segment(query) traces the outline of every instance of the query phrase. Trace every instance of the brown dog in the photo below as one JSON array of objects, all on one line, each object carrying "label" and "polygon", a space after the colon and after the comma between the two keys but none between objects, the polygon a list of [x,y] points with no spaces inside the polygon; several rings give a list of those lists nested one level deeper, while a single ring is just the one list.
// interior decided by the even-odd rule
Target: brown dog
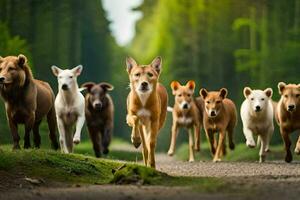
[{"label": "brown dog", "polygon": [[[235,146],[233,140],[233,135],[234,129],[237,123],[237,113],[235,105],[230,99],[226,98],[227,94],[227,89],[223,88],[218,91],[209,92],[205,89],[200,89],[200,94],[204,100],[205,104],[205,112],[203,112],[203,122],[205,131],[211,147],[211,151],[214,156],[213,161],[216,162],[221,161],[221,155],[226,155],[226,146],[225,144],[226,132],[228,133],[229,143],[229,147],[232,151]],[[219,141],[217,142],[214,134],[218,132],[219,134]]]},{"label": "brown dog", "polygon": [[25,124],[24,148],[30,148],[30,132],[33,128],[34,141],[34,146],[39,149],[41,141],[39,131],[39,126],[44,116],[47,115],[48,126],[50,131],[49,135],[54,149],[58,149],[58,144],[56,136],[56,121],[54,105],[54,95],[52,90],[48,83],[34,79],[27,63],[27,58],[23,55],[19,55],[18,57],[14,56],[9,56],[4,58],[0,57],[0,82],[1,86],[0,93],[5,102],[6,113],[14,144],[13,149],[20,149],[19,142],[20,138],[18,132],[18,124]]},{"label": "brown dog", "polygon": [[[172,112],[173,119],[171,139],[170,147],[168,153],[168,155],[172,156],[174,154],[177,134],[178,134],[178,128],[187,128],[189,133],[189,162],[194,162],[194,147],[198,152],[200,149],[200,131],[202,124],[202,107],[198,108],[197,104],[195,102],[193,97],[195,86],[195,81],[188,81],[183,87],[178,81],[173,81],[171,84],[172,91],[175,96],[175,103]],[[192,130],[194,130],[195,146],[194,146],[193,137]]]},{"label": "brown dog", "polygon": [[98,84],[91,82],[87,82],[82,85],[82,87],[87,88],[88,93],[85,98],[85,113],[86,121],[89,132],[90,137],[92,141],[95,154],[96,157],[101,157],[102,152],[106,155],[109,151],[108,147],[111,140],[113,129],[114,107],[113,102],[108,92],[109,91],[113,90],[113,86],[111,84],[103,82]]},{"label": "brown dog", "polygon": [[[300,84],[296,85],[297,84],[286,84],[282,82],[281,81],[278,85],[279,93],[281,96],[281,98],[277,106],[276,119],[280,127],[280,131],[285,144],[285,148],[286,152],[285,161],[287,162],[291,162],[293,158],[290,150],[291,142],[289,136],[289,134],[295,131],[300,129]],[[295,150],[294,150],[296,154],[300,155],[300,137],[299,135],[298,139]]]},{"label": "brown dog", "polygon": [[128,112],[127,117],[127,124],[133,128],[131,138],[132,142],[137,149],[142,141],[143,150],[143,157],[145,165],[155,168],[155,151],[157,136],[165,121],[168,99],[167,92],[164,86],[158,83],[159,76],[161,72],[161,68],[162,64],[161,57],[157,57],[148,65],[138,65],[134,59],[130,58],[126,59],[127,70],[129,77],[131,90],[127,99],[127,108]]}]

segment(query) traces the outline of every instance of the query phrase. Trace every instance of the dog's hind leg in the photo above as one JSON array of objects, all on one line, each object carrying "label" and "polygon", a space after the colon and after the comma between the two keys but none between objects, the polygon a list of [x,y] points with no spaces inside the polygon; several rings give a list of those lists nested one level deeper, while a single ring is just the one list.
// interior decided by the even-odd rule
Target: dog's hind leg
[{"label": "dog's hind leg", "polygon": [[207,139],[209,140],[210,148],[212,155],[215,155],[216,150],[215,145],[215,140],[214,133],[210,131],[206,130],[205,129]]},{"label": "dog's hind leg", "polygon": [[51,141],[51,147],[55,150],[57,150],[59,147],[57,139],[56,132],[57,124],[55,110],[53,106],[47,115],[47,120],[49,131],[49,137]]},{"label": "dog's hind leg", "polygon": [[30,133],[33,128],[35,120],[35,115],[33,111],[30,116],[26,119],[25,124],[25,128],[24,143],[24,149],[30,148],[31,147],[30,140]]},{"label": "dog's hind leg", "polygon": [[223,146],[225,141],[223,140],[225,140],[225,136],[226,132],[224,131],[220,131],[219,134],[219,139],[215,155],[213,161],[213,162],[217,162],[221,161],[221,155]]},{"label": "dog's hind leg", "polygon": [[72,135],[73,131],[73,130],[72,126],[66,126],[65,128],[65,132],[66,136],[65,134],[66,145],[67,153],[72,153],[73,151],[73,142],[72,138],[73,134]]},{"label": "dog's hind leg", "polygon": [[194,129],[194,133],[195,141],[194,149],[197,151],[200,151],[200,145],[201,137],[200,135],[201,129],[200,125],[195,125],[193,129]]},{"label": "dog's hind leg", "polygon": [[300,135],[299,135],[296,145],[294,152],[298,155],[300,155]]},{"label": "dog's hind leg", "polygon": [[[235,146],[233,138],[234,132],[234,128],[233,126],[229,126],[227,130],[228,137],[229,147],[232,151],[233,150],[235,149]],[[224,142],[225,148],[226,150],[226,145]],[[225,153],[226,155],[226,152]]]},{"label": "dog's hind leg", "polygon": [[151,122],[151,125],[150,130],[148,134],[147,145],[148,143],[148,166],[149,166],[153,168],[157,167],[156,166],[155,161],[155,153],[156,143],[156,139],[158,132],[159,125],[158,122]]},{"label": "dog's hind leg", "polygon": [[39,126],[41,122],[41,119],[40,121],[36,121],[34,124],[33,129],[33,135],[35,148],[40,148],[41,140],[40,134],[39,131]]},{"label": "dog's hind leg", "polygon": [[281,133],[281,135],[284,141],[285,147],[286,152],[285,161],[289,163],[293,160],[293,157],[290,149],[291,145],[291,141],[289,137],[289,133],[282,129],[282,126],[280,131]]},{"label": "dog's hind leg", "polygon": [[10,117],[8,113],[8,116],[7,116],[10,129],[13,139],[13,150],[21,149],[20,148],[19,142],[20,138],[18,132],[18,125],[14,122],[13,121],[11,117],[11,115]]}]

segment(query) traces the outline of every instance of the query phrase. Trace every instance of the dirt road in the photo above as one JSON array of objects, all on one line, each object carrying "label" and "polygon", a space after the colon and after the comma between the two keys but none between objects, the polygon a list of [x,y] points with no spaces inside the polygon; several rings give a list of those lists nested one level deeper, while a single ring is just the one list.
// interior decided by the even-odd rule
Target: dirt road
[{"label": "dirt road", "polygon": [[157,154],[157,168],[161,171],[176,176],[211,177],[216,177],[225,182],[225,187],[221,191],[207,192],[198,192],[195,188],[183,187],[149,186],[117,186],[113,185],[99,186],[79,186],[67,187],[63,186],[59,187],[54,186],[49,188],[37,187],[30,189],[0,194],[0,199],[62,199],[68,199],[72,200],[81,199],[119,199],[123,200],[147,199],[151,200],[162,199],[166,200],[170,199],[174,200],[186,198],[187,199],[270,199],[274,200],[279,199],[300,199],[300,162],[295,162],[291,164],[287,164],[282,161],[267,162],[262,164],[255,162],[228,162],[214,163],[209,161],[203,162],[198,161],[193,163],[178,161],[173,158],[169,157],[165,154]]}]

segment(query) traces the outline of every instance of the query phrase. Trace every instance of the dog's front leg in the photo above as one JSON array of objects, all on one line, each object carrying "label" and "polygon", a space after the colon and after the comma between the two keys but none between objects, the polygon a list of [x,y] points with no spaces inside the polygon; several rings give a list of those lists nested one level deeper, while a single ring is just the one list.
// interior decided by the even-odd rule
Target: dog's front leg
[{"label": "dog's front leg", "polygon": [[256,145],[254,140],[252,131],[246,127],[244,127],[243,130],[244,136],[245,134],[246,141],[246,145],[251,148],[254,148]]},{"label": "dog's front leg", "polygon": [[74,144],[78,144],[80,143],[81,135],[81,131],[85,121],[85,117],[84,112],[81,112],[82,114],[78,116],[76,124],[76,130],[73,138],[73,142]]},{"label": "dog's front leg", "polygon": [[156,142],[158,131],[158,121],[153,121],[150,126],[151,128],[150,132],[148,136],[148,138],[149,138],[147,142],[148,142],[148,151],[149,149],[148,156],[148,166],[155,168],[156,167],[155,162],[155,154]]},{"label": "dog's front leg", "polygon": [[259,157],[260,155],[259,162],[261,163],[265,161],[266,154],[265,150],[267,145],[267,139],[268,141],[267,136],[268,135],[259,135],[261,144],[260,146]]},{"label": "dog's front leg", "polygon": [[201,139],[200,132],[201,131],[200,124],[196,124],[194,127],[194,133],[195,141],[195,145],[194,149],[197,151],[200,151],[200,143]]},{"label": "dog's front leg", "polygon": [[219,132],[219,139],[215,155],[213,161],[214,162],[220,162],[221,160],[220,155],[221,157],[222,149],[224,144],[225,136],[225,131],[223,130]]},{"label": "dog's front leg", "polygon": [[299,135],[296,145],[294,152],[299,155],[300,153],[300,135]]},{"label": "dog's front leg", "polygon": [[59,139],[61,148],[61,152],[64,153],[71,153],[68,150],[66,143],[66,132],[63,120],[58,116],[57,117],[57,122],[59,133]]},{"label": "dog's front leg", "polygon": [[25,127],[24,142],[24,149],[30,148],[31,147],[30,140],[30,133],[34,125],[35,119],[35,112],[31,112],[29,116],[27,118],[25,122]]},{"label": "dog's front leg", "polygon": [[213,132],[206,129],[205,130],[206,135],[208,142],[209,140],[210,148],[211,152],[214,157],[216,150],[214,143],[215,143],[214,138]]},{"label": "dog's front leg", "polygon": [[194,160],[194,144],[193,137],[192,128],[190,128],[188,129],[189,135],[189,162],[194,162],[195,158]]},{"label": "dog's front leg", "polygon": [[141,135],[140,131],[141,129],[139,127],[139,120],[137,116],[133,114],[127,114],[126,120],[128,125],[131,127],[132,127],[131,140],[131,141],[135,148],[138,148],[140,145],[142,141],[141,140]]},{"label": "dog's front leg", "polygon": [[168,151],[168,155],[171,156],[173,156],[175,150],[176,140],[178,132],[178,129],[176,121],[173,121],[172,130],[171,137],[171,141],[170,146]]}]

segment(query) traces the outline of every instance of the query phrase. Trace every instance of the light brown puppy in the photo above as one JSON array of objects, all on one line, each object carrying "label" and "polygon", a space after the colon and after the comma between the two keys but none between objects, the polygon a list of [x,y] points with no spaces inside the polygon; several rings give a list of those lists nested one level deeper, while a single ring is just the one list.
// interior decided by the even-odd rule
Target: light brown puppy
[{"label": "light brown puppy", "polygon": [[[286,152],[285,161],[287,162],[291,162],[293,158],[290,150],[291,142],[289,136],[289,134],[295,131],[300,129],[300,84],[296,85],[297,84],[286,84],[282,82],[281,81],[278,85],[279,93],[281,97],[280,101],[278,102],[276,114],[276,119],[280,127],[280,131],[285,144],[285,148]],[[296,154],[300,155],[300,137],[299,135],[298,139],[295,150],[294,150]]]},{"label": "light brown puppy", "polygon": [[143,153],[143,157],[145,165],[155,168],[155,151],[157,136],[165,121],[168,101],[167,91],[158,81],[162,66],[162,62],[161,57],[157,57],[148,65],[138,65],[133,58],[126,58],[127,71],[129,76],[131,90],[127,99],[127,124],[132,127],[132,133],[131,138],[132,142],[136,148],[139,147],[142,141]]},{"label": "light brown puppy", "polygon": [[[237,113],[235,105],[230,99],[226,98],[227,94],[227,89],[223,88],[219,91],[215,91],[209,92],[205,89],[200,89],[200,94],[204,100],[205,104],[205,110],[203,113],[203,123],[205,131],[211,147],[211,151],[214,156],[213,161],[216,162],[221,161],[221,156],[226,154],[226,147],[225,142],[226,136],[226,132],[228,133],[229,143],[229,147],[232,151],[235,146],[233,140],[233,135],[234,129],[237,123]],[[219,134],[219,141],[217,141],[214,134],[218,132]]]},{"label": "light brown puppy", "polygon": [[31,148],[30,139],[30,133],[33,129],[34,143],[36,149],[40,147],[41,140],[39,132],[39,126],[44,116],[47,116],[47,120],[50,133],[49,135],[54,149],[58,149],[58,144],[56,136],[56,121],[54,105],[54,94],[49,84],[40,80],[34,79],[27,62],[27,58],[23,55],[17,56],[8,56],[4,58],[0,57],[0,91],[1,95],[4,100],[8,122],[13,139],[13,149],[20,149],[19,142],[20,138],[18,132],[18,124],[25,124],[24,144],[24,148]]},{"label": "light brown puppy", "polygon": [[[175,101],[174,106],[172,109],[173,122],[172,126],[171,141],[169,150],[167,154],[171,156],[174,154],[177,134],[178,134],[178,129],[183,127],[188,129],[189,137],[189,161],[192,162],[194,161],[194,149],[200,151],[200,131],[202,124],[202,112],[200,112],[198,107],[194,100],[193,96],[195,87],[195,82],[191,80],[186,83],[186,85],[181,85],[178,81],[173,81],[171,84],[172,91],[175,96]],[[192,132],[194,129],[195,145],[194,147],[193,135]]]}]

